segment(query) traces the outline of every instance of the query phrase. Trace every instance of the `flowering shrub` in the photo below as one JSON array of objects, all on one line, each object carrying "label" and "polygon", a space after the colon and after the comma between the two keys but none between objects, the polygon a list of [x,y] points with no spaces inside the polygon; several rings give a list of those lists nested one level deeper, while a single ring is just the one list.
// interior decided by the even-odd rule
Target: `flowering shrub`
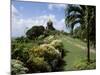
[{"label": "flowering shrub", "polygon": [[55,47],[55,48],[60,50],[61,49],[63,48],[63,45],[61,40],[54,40],[49,44],[54,47]]},{"label": "flowering shrub", "polygon": [[23,74],[27,72],[28,70],[29,69],[25,67],[23,63],[24,62],[22,62],[19,60],[12,59],[11,62],[11,67],[12,67],[11,71],[12,75]]},{"label": "flowering shrub", "polygon": [[61,40],[54,40],[49,44],[54,47],[60,52],[62,57],[65,55],[64,49],[63,48],[63,44]]},{"label": "flowering shrub", "polygon": [[29,55],[31,55],[37,57],[44,57],[45,59],[45,60],[49,61],[57,58],[61,56],[60,55],[59,51],[49,44],[43,44],[38,47],[33,47],[29,53]]},{"label": "flowering shrub", "polygon": [[[30,51],[29,49],[29,57],[30,57],[28,61],[29,67],[33,70],[35,71],[33,72],[39,72],[52,71],[56,68],[58,63],[59,63],[62,58],[61,56],[63,56],[60,54],[63,54],[59,51],[63,50],[61,48],[63,47],[62,42],[59,40],[54,40],[49,44],[42,44],[38,46],[34,46]],[[60,49],[62,50],[59,50]]]},{"label": "flowering shrub", "polygon": [[51,68],[49,64],[45,61],[43,57],[36,57],[32,56],[28,61],[29,68],[33,71],[36,72],[50,72],[51,70]]},{"label": "flowering shrub", "polygon": [[54,47],[49,44],[42,44],[44,45],[40,45],[40,48],[45,50],[44,55],[46,59],[50,61],[51,60],[58,59],[60,57],[60,53],[59,50],[58,50]]}]

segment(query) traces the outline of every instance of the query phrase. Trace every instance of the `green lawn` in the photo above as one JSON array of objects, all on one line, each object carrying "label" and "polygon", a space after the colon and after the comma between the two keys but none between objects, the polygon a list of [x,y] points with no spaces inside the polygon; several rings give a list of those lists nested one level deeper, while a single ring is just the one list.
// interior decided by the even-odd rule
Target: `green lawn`
[{"label": "green lawn", "polygon": [[[81,60],[85,60],[87,55],[86,48],[86,43],[85,43],[80,40],[76,39],[74,39],[68,36],[62,35],[60,38],[63,42],[65,50],[69,52],[65,54],[67,55],[64,57],[65,62],[66,60],[66,65],[64,67],[65,70],[72,70],[73,65]],[[91,52],[91,59],[95,59],[96,55],[96,54],[95,51]]]}]

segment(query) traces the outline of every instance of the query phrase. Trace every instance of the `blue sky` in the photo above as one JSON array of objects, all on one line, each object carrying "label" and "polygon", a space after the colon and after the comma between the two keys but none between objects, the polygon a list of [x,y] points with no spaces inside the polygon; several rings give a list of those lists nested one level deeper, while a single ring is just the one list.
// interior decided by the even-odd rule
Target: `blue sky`
[{"label": "blue sky", "polygon": [[28,29],[32,27],[32,26],[39,25],[37,26],[42,25],[45,27],[46,27],[46,24],[49,18],[53,21],[53,26],[58,30],[62,30],[67,31],[64,20],[65,18],[64,10],[66,6],[65,4],[55,4],[51,3],[35,2],[31,2],[19,1],[13,0],[12,3],[12,37],[16,37],[20,36],[25,35],[25,33],[27,30]]}]

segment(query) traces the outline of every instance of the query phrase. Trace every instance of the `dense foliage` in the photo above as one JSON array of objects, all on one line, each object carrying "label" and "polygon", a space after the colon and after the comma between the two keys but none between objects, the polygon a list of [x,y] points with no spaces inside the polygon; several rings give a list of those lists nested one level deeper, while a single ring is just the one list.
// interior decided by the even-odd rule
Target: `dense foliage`
[{"label": "dense foliage", "polygon": [[[31,70],[34,70],[35,69],[37,73],[39,70],[41,72],[52,71],[56,69],[56,66],[58,67],[60,66],[58,66],[57,65],[57,63],[60,63],[58,61],[62,59],[61,56],[61,52],[59,52],[59,50],[50,44],[42,44],[42,45],[35,47],[34,47],[29,51],[30,59],[29,58],[28,62],[30,65]],[[36,64],[32,65],[31,64],[35,63],[33,62],[38,62]],[[40,69],[37,68],[37,71],[34,67],[40,67],[38,68]],[[60,46],[62,46],[61,44]],[[44,70],[43,68],[44,66]],[[37,64],[39,65],[36,65]]]},{"label": "dense foliage", "polygon": [[34,39],[39,36],[43,34],[45,29],[43,26],[34,26],[26,32],[26,36],[30,39]]},{"label": "dense foliage", "polygon": [[[96,42],[95,37],[96,33],[95,35],[96,31],[95,33],[96,29],[96,22],[95,21],[96,15],[95,10],[96,12],[96,7],[94,6],[89,6],[85,5],[87,6],[81,5],[68,5],[68,6],[65,11],[65,18],[66,16],[65,21],[67,27],[71,28],[71,34],[75,37],[77,37],[83,40],[85,39],[89,40],[86,38],[88,37],[87,34],[89,35],[89,38],[90,42],[93,42],[91,43],[95,45],[95,40]],[[79,25],[78,27],[76,26]]]}]

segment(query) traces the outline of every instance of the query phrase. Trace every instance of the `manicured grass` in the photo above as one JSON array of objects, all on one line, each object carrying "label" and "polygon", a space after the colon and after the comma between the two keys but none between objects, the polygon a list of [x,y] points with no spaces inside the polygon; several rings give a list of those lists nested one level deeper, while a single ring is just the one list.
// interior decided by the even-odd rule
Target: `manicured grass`
[{"label": "manicured grass", "polygon": [[[67,55],[64,57],[65,62],[66,60],[66,65],[64,67],[65,72],[67,70],[72,70],[74,64],[80,61],[81,60],[85,60],[87,55],[87,53],[86,49],[81,48],[83,47],[87,47],[86,46],[86,43],[82,42],[81,40],[75,39],[72,38],[68,36],[62,35],[60,39],[62,39],[65,50],[69,52],[65,54]],[[96,55],[96,53],[95,52],[91,52],[91,59],[95,59]],[[76,46],[76,44],[79,45],[79,46]],[[83,46],[81,47],[80,46],[81,46]]]}]

